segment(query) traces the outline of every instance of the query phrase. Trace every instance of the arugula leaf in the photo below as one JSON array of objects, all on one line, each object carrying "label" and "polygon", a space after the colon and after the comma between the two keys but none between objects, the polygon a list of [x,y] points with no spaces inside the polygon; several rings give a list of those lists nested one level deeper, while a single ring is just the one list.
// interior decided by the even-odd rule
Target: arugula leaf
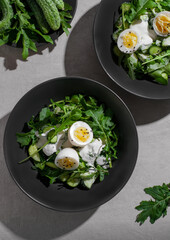
[{"label": "arugula leaf", "polygon": [[157,6],[156,2],[153,0],[134,0],[134,5],[136,5],[136,16],[135,14],[134,19],[138,17],[138,16],[143,14],[147,12],[147,8],[151,8],[152,9]]},{"label": "arugula leaf", "polygon": [[35,131],[33,129],[29,132],[25,133],[16,133],[17,138],[17,142],[20,143],[21,147],[29,145],[32,140],[34,144],[35,140],[36,141]]},{"label": "arugula leaf", "polygon": [[154,58],[150,60],[148,60],[145,62],[141,64],[144,65],[154,61],[162,59],[168,56],[170,56],[170,50],[168,50],[163,52],[158,56],[157,56]]},{"label": "arugula leaf", "polygon": [[42,121],[46,118],[50,117],[52,114],[52,113],[48,107],[45,107],[44,109],[43,107],[39,114],[39,121]]},{"label": "arugula leaf", "polygon": [[140,206],[139,204],[135,209],[136,209],[142,212],[141,213],[137,215],[136,222],[137,222],[141,225],[145,222],[147,218],[150,218],[150,221],[152,224],[158,219],[162,216],[163,218],[167,213],[167,209],[170,202],[170,190],[169,183],[167,186],[164,182],[162,186],[157,186],[146,188],[144,189],[145,193],[150,195],[154,200],[144,201],[140,202]]}]

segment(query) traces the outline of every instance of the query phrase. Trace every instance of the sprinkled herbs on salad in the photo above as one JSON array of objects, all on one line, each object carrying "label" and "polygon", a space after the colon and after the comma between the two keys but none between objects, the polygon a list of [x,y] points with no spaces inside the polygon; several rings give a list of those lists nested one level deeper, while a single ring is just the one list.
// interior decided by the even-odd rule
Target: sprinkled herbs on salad
[{"label": "sprinkled herbs on salad", "polygon": [[115,56],[117,56],[118,63],[123,65],[123,66],[128,73],[131,79],[147,79],[164,85],[168,85],[168,78],[170,74],[170,5],[170,0],[133,0],[130,2],[125,2],[120,6],[121,13],[118,19],[115,24],[114,28],[113,39],[115,43],[113,50]]},{"label": "sprinkled herbs on salad", "polygon": [[39,175],[48,179],[50,184],[60,181],[71,187],[83,186],[90,189],[95,181],[103,181],[105,176],[109,174],[109,169],[112,168],[112,163],[117,157],[117,153],[118,137],[116,131],[116,126],[112,119],[112,112],[102,104],[99,104],[95,98],[78,94],[79,95],[68,96],[63,100],[56,102],[52,100],[50,105],[41,109],[37,116],[33,116],[27,124],[28,128],[28,132],[17,133],[17,142],[28,151],[28,157],[18,163],[22,163],[28,160],[31,160],[33,164],[32,168],[38,171]]}]

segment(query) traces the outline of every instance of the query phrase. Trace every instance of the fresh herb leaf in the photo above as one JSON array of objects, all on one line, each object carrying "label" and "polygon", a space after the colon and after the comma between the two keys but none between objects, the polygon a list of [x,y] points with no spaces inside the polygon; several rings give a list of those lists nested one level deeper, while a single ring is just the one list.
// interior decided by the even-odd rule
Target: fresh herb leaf
[{"label": "fresh herb leaf", "polygon": [[20,147],[27,146],[31,143],[32,140],[33,144],[36,140],[37,139],[35,135],[35,131],[33,129],[29,132],[25,133],[16,133],[17,138],[17,142],[22,146]]},{"label": "fresh herb leaf", "polygon": [[146,188],[144,189],[145,193],[150,195],[154,200],[144,201],[140,202],[140,205],[137,206],[136,209],[142,212],[137,215],[136,222],[137,222],[141,225],[145,222],[147,218],[150,218],[150,221],[152,224],[158,219],[162,216],[163,218],[167,213],[167,209],[170,202],[170,190],[169,183],[167,186],[164,182],[162,186],[157,186]]},{"label": "fresh herb leaf", "polygon": [[42,110],[40,112],[39,116],[39,120],[42,121],[46,118],[50,117],[52,114],[52,113],[48,107],[44,107],[46,108],[42,108]]}]

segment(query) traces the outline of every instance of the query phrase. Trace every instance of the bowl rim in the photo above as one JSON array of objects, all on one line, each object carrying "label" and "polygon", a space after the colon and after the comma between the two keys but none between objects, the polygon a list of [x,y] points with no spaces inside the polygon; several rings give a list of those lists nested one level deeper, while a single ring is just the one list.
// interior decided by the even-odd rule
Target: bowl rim
[{"label": "bowl rim", "polygon": [[[75,76],[65,76],[63,77],[59,77],[50,79],[39,84],[35,86],[25,93],[16,103],[11,111],[5,127],[4,135],[3,140],[3,149],[5,161],[8,170],[12,178],[16,184],[22,192],[38,204],[47,208],[50,209],[61,212],[82,212],[97,208],[104,204],[110,200],[120,192],[127,183],[131,176],[135,168],[137,161],[139,149],[139,142],[137,129],[135,121],[133,116],[126,104],[123,101],[115,92],[108,87],[103,84],[92,79],[83,77]],[[24,189],[19,183],[13,174],[12,170],[11,172],[9,161],[7,159],[7,147],[6,143],[7,135],[7,131],[8,125],[12,116],[13,111],[15,111],[15,108],[21,103],[24,98],[32,92],[39,88],[39,86],[42,86],[51,82],[60,80],[64,80],[68,81],[70,79],[83,79],[84,81],[88,81],[99,85],[104,88],[105,88],[113,94],[123,106],[126,110],[129,115],[131,120],[133,124],[133,128],[135,132],[136,144],[135,160],[131,166],[130,170],[129,171],[130,173],[116,191],[103,200],[102,199],[102,203],[95,204],[95,206],[90,206],[85,208],[73,209],[61,209],[51,206],[48,205],[35,198]]]}]

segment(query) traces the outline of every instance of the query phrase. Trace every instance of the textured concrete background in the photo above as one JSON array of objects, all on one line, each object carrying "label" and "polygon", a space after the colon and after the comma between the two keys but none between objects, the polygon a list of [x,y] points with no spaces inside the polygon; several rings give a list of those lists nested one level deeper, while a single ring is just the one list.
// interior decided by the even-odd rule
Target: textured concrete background
[{"label": "textured concrete background", "polygon": [[[100,0],[78,0],[78,6],[75,18],[72,23],[73,29],[68,39],[64,34],[58,40],[55,47],[51,48],[48,44],[39,48],[39,52],[36,54],[32,53],[27,62],[23,62],[21,58],[21,50],[6,46],[0,47],[0,160],[0,240],[35,240],[39,239],[44,240],[85,240],[89,239],[100,240],[168,240],[170,233],[170,209],[168,215],[152,225],[147,221],[144,225],[140,226],[134,222],[137,212],[134,208],[140,201],[149,198],[143,193],[143,188],[155,185],[169,182],[170,158],[170,149],[169,145],[170,141],[170,101],[157,101],[147,100],[133,96],[118,87],[109,79],[100,66],[94,50],[92,35],[92,30],[94,18]],[[126,185],[118,195],[108,202],[96,209],[81,213],[62,213],[53,211],[40,206],[27,197],[15,184],[11,178],[6,167],[2,147],[4,130],[9,115],[12,109],[19,99],[29,90],[36,85],[49,79],[66,75],[74,75],[92,78],[105,84],[118,94],[126,103],[131,111],[135,119],[139,136],[139,152],[137,164],[132,176]]]}]

